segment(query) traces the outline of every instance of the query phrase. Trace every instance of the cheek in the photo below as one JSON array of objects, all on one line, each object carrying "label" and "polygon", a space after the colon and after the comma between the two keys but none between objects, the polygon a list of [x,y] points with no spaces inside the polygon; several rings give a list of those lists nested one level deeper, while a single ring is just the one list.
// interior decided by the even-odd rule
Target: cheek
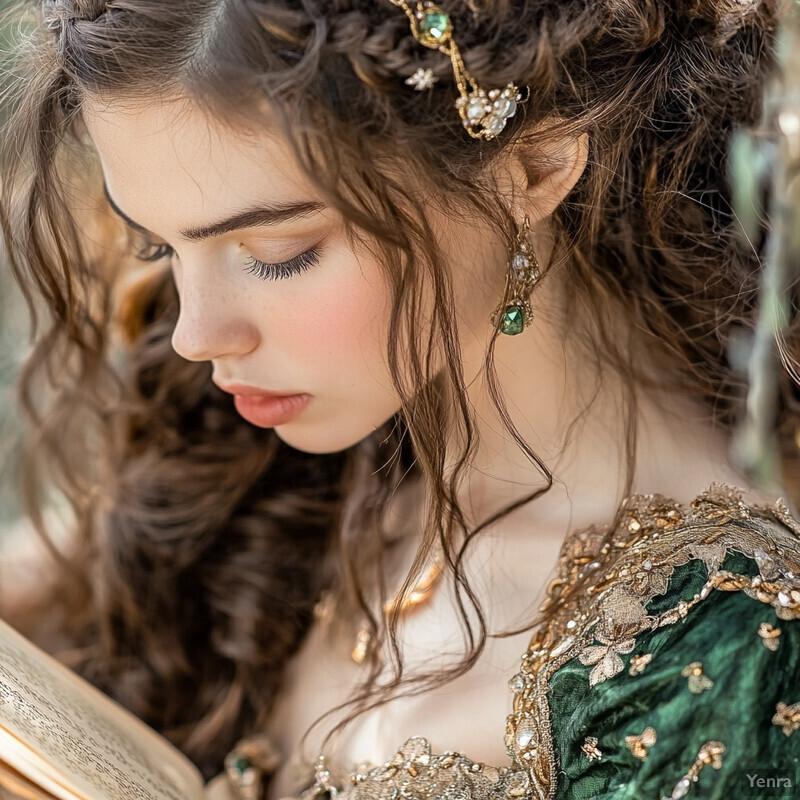
[{"label": "cheek", "polygon": [[307,296],[297,314],[298,343],[307,363],[316,365],[320,372],[346,384],[355,384],[368,374],[384,383],[381,378],[386,372],[385,360],[390,298],[379,268],[375,263],[364,260],[360,261],[348,250],[337,250],[330,255],[321,266],[319,279]]}]

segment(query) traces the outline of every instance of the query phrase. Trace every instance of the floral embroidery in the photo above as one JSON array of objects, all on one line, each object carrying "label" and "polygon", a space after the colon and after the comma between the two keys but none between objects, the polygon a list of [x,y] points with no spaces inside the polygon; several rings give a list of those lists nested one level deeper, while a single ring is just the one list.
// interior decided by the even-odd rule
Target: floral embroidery
[{"label": "floral embroidery", "polygon": [[682,670],[681,675],[688,678],[688,687],[690,692],[694,694],[699,694],[713,687],[714,682],[703,673],[702,662],[692,662]]},{"label": "floral embroidery", "polygon": [[776,706],[776,712],[772,718],[772,723],[782,727],[782,732],[788,737],[800,727],[800,702],[789,705],[783,702],[778,702]]},{"label": "floral embroidery", "polygon": [[634,574],[631,583],[631,587],[637,594],[644,595],[659,595],[664,594],[667,590],[670,576],[673,571],[671,565],[663,565],[655,569],[653,563],[650,559],[645,559],[638,570]]},{"label": "floral embroidery", "polygon": [[654,728],[649,726],[639,735],[629,735],[625,737],[625,741],[626,745],[634,756],[638,759],[645,760],[648,754],[648,750],[657,742],[657,735]]},{"label": "floral embroidery", "polygon": [[602,757],[602,752],[597,748],[598,741],[597,737],[586,737],[584,743],[580,748],[589,761],[598,760]]},{"label": "floral embroidery", "polygon": [[619,654],[626,654],[631,652],[635,646],[635,640],[631,638],[615,643],[599,635],[598,640],[603,644],[585,648],[579,655],[580,662],[585,665],[596,665],[589,675],[590,686],[594,686],[612,677],[621,671],[625,666]]},{"label": "floral embroidery", "polygon": [[629,665],[628,673],[632,676],[641,674],[651,662],[654,656],[651,653],[632,656]]},{"label": "floral embroidery", "polygon": [[758,634],[761,638],[763,644],[768,650],[775,651],[779,648],[779,638],[782,632],[780,628],[773,627],[770,623],[762,622],[758,629]]}]

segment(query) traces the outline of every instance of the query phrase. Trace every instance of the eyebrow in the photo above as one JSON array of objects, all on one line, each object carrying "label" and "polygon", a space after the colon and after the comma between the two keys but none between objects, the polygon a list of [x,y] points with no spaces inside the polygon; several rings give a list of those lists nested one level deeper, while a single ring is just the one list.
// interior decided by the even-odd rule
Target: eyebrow
[{"label": "eyebrow", "polygon": [[[245,209],[217,222],[185,229],[180,232],[180,238],[189,241],[201,241],[245,228],[273,225],[292,220],[307,217],[320,212],[325,208],[325,204],[313,200],[272,206],[262,206]],[[112,209],[125,223],[138,232],[147,234],[148,230],[125,214],[111,197],[105,182],[103,188],[105,197]]]}]

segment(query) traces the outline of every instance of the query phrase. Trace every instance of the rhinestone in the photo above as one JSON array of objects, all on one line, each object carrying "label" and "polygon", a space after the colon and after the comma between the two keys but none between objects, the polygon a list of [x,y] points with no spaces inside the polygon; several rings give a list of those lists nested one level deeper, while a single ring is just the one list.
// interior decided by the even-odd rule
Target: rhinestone
[{"label": "rhinestone", "polygon": [[550,653],[551,657],[555,658],[561,655],[568,650],[571,645],[573,644],[574,640],[574,636],[567,636],[562,640],[560,644],[555,647]]},{"label": "rhinestone", "polygon": [[524,328],[524,313],[522,308],[518,306],[509,306],[506,309],[502,319],[502,325],[501,329],[502,333],[510,335],[516,335],[522,332]]},{"label": "rhinestone", "polygon": [[451,28],[450,20],[447,14],[437,7],[431,6],[423,12],[423,16],[419,23],[419,29],[422,34],[423,43],[429,45],[437,46],[445,40],[450,32]]},{"label": "rhinestone", "polygon": [[508,683],[509,688],[513,693],[518,694],[523,690],[525,686],[525,682],[524,678],[520,672],[511,678]]},{"label": "rhinestone", "polygon": [[244,754],[233,759],[231,766],[240,776],[251,769],[252,769],[253,765],[252,759]]},{"label": "rhinestone", "polygon": [[522,253],[518,253],[513,256],[512,262],[512,267],[516,270],[523,270],[528,268],[532,265],[529,257]]},{"label": "rhinestone", "polygon": [[522,720],[516,731],[515,739],[517,747],[521,750],[525,749],[533,740],[535,735],[535,731],[532,719],[528,715],[522,719]]}]

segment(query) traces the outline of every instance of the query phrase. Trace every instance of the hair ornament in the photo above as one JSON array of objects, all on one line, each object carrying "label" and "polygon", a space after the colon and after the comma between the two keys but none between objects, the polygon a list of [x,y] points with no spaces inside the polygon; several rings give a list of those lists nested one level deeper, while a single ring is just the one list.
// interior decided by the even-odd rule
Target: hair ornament
[{"label": "hair ornament", "polygon": [[[473,138],[491,140],[504,129],[507,121],[516,111],[517,103],[524,100],[518,88],[512,82],[502,89],[494,89],[487,91],[480,87],[465,67],[459,50],[452,36],[452,24],[448,14],[429,0],[418,0],[414,10],[403,0],[389,0],[395,5],[403,9],[409,19],[412,35],[425,47],[441,51],[450,57],[459,96],[455,104],[467,132]],[[430,69],[420,69],[404,82],[420,91],[431,88],[437,80]]]}]

